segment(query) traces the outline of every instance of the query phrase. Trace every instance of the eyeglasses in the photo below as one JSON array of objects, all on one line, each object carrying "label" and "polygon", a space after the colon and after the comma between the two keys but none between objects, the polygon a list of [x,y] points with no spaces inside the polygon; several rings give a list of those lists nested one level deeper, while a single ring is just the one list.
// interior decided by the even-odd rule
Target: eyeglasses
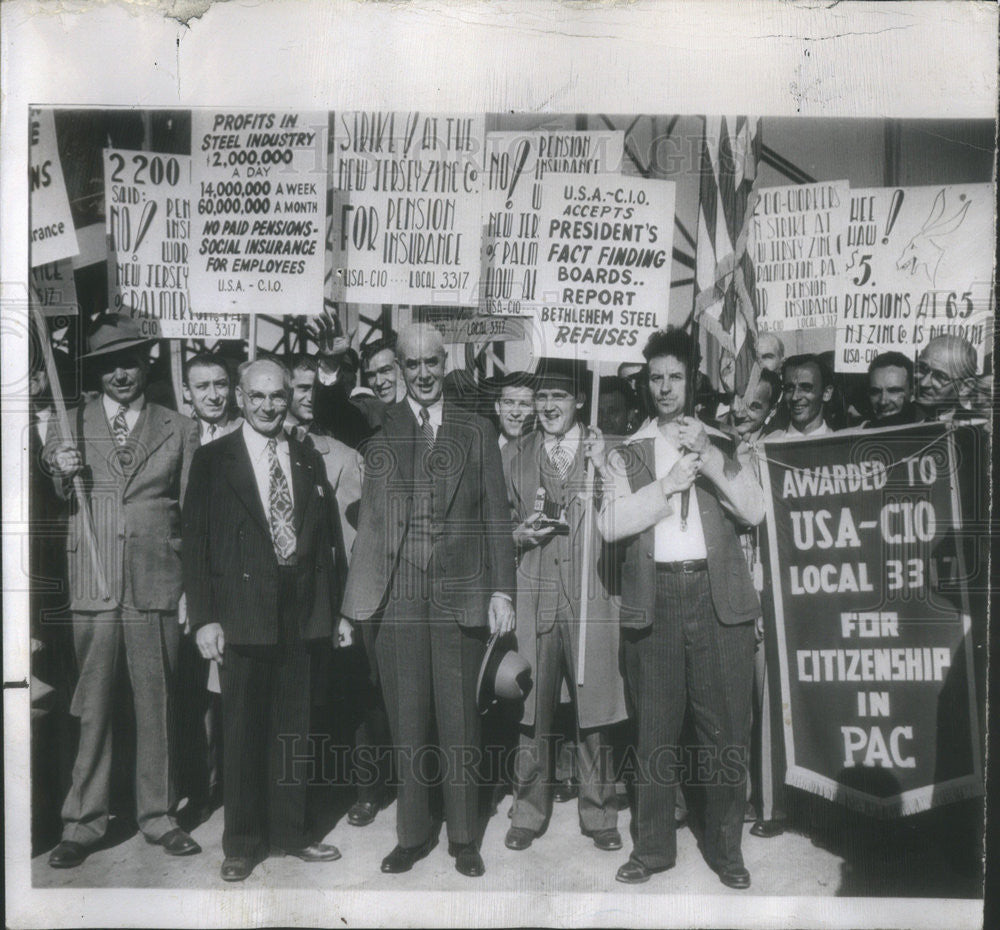
[{"label": "eyeglasses", "polygon": [[251,407],[257,408],[263,405],[266,401],[270,401],[274,407],[287,407],[288,403],[287,395],[283,393],[278,393],[266,394],[259,392],[254,391],[250,392],[242,392],[244,398]]},{"label": "eyeglasses", "polygon": [[929,378],[934,386],[940,389],[959,379],[946,374],[943,370],[932,368],[923,362],[917,362],[914,369],[915,374],[917,379],[922,380]]}]

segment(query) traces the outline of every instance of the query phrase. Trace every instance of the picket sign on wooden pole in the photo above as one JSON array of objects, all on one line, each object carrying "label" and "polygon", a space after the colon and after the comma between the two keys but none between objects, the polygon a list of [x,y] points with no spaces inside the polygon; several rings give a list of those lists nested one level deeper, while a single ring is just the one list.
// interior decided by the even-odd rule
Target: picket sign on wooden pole
[{"label": "picket sign on wooden pole", "polygon": [[[72,434],[46,323],[39,306],[32,304],[29,311],[37,332],[52,396],[58,425],[61,436],[68,442],[72,442]],[[107,579],[98,548],[91,520],[90,504],[81,476],[78,472],[71,480],[79,509],[85,546],[90,554],[91,567],[96,581],[99,594],[102,599],[108,599],[109,593]],[[37,463],[32,463],[32,467],[37,467]],[[82,441],[82,437],[78,437],[78,441]]]},{"label": "picket sign on wooden pole", "polygon": [[[583,556],[582,560],[578,652],[577,685],[583,687],[585,680],[588,602],[589,598],[589,582],[593,526],[593,497],[595,474],[593,461],[588,458],[586,463]],[[599,401],[599,377],[596,363],[594,361],[592,371],[591,407],[590,427],[596,427]]]},{"label": "picket sign on wooden pole", "polygon": [[171,379],[177,410],[183,410],[185,403],[183,395],[183,370],[182,341],[173,339],[168,342],[170,358]]},{"label": "picket sign on wooden pole", "polygon": [[249,317],[248,326],[248,361],[255,361],[257,353],[257,316],[254,314]]}]

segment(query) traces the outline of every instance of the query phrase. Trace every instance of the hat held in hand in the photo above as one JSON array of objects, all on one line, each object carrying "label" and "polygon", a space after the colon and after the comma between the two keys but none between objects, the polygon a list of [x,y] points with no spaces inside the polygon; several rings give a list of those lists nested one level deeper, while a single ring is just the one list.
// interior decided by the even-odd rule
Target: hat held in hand
[{"label": "hat held in hand", "polygon": [[531,690],[532,685],[529,663],[507,643],[500,644],[506,635],[493,634],[489,639],[485,656],[481,665],[477,685],[477,702],[480,715],[484,713],[500,700],[513,701],[523,700]]}]

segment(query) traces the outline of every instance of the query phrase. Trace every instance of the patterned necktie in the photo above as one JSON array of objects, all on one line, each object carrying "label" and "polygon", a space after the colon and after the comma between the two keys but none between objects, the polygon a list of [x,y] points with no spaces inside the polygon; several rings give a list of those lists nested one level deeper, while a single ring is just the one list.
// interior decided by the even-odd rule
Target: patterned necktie
[{"label": "patterned necktie", "polygon": [[429,413],[426,407],[421,407],[419,416],[422,435],[426,444],[429,449],[433,447],[435,442],[435,437],[433,428],[430,423]]},{"label": "patterned necktie", "polygon": [[121,404],[112,422],[112,431],[114,439],[119,446],[123,446],[127,442],[129,434],[129,428],[126,419],[127,406]]},{"label": "patterned necktie", "polygon": [[212,441],[215,437],[217,430],[217,426],[213,423],[208,425],[208,433],[209,441]]},{"label": "patterned necktie", "polygon": [[565,482],[572,463],[572,453],[561,443],[561,439],[557,439],[555,444],[549,454],[550,460],[555,468],[561,482]]},{"label": "patterned necktie", "polygon": [[267,444],[269,463],[270,491],[269,496],[269,523],[275,551],[279,558],[286,561],[290,560],[296,551],[296,542],[293,524],[293,508],[289,486],[277,456],[277,440],[271,437]]}]

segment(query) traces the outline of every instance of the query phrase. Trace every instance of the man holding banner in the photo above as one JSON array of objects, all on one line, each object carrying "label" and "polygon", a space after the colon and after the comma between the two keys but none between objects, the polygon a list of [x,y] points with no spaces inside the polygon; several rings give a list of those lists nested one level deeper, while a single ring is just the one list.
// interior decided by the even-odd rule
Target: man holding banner
[{"label": "man holding banner", "polygon": [[[48,859],[52,868],[78,867],[106,832],[109,823],[112,756],[112,719],[118,699],[115,692],[118,668],[125,661],[132,684],[137,736],[135,781],[138,825],[148,842],[161,845],[170,856],[200,853],[200,846],[178,826],[174,816],[175,794],[170,705],[180,634],[176,611],[181,593],[180,502],[198,440],[196,425],[189,418],[145,400],[148,343],[130,317],[105,313],[92,326],[84,362],[100,379],[101,396],[70,413],[72,435],[51,441],[46,451],[59,493],[72,501],[67,545],[73,631],[80,676],[70,710],[80,718],[80,740],[70,789],[63,806],[63,836]],[[84,479],[82,499],[70,483],[77,474]],[[94,533],[87,530],[87,514]]]},{"label": "man holding banner", "polygon": [[[586,500],[586,459],[603,464],[603,439],[577,422],[585,400],[583,380],[587,370],[571,360],[544,360],[535,383],[535,408],[540,428],[514,447],[508,470],[508,493],[518,526],[513,533],[519,552],[517,614],[522,621],[518,631],[518,650],[529,663],[535,688],[525,701],[519,746],[515,759],[514,801],[505,845],[519,851],[528,848],[545,827],[552,810],[555,752],[553,727],[564,674],[576,714],[574,733],[579,775],[578,806],[581,830],[603,851],[621,849],[608,727],[627,717],[618,660],[619,640],[617,600],[613,600],[613,567],[596,533],[589,552],[584,547],[583,521],[594,518]],[[585,680],[580,684],[580,572],[589,573],[585,650]]]},{"label": "man holding banner", "polygon": [[675,865],[676,852],[675,798],[686,763],[677,744],[686,710],[690,709],[699,746],[711,748],[713,757],[706,799],[704,847],[707,860],[727,887],[748,888],[751,882],[741,854],[753,674],[754,620],[761,610],[738,539],[739,527],[759,524],[764,516],[763,491],[750,470],[724,451],[725,441],[716,433],[710,437],[701,423],[683,414],[697,368],[696,349],[685,332],[672,330],[652,334],[645,347],[650,397],[658,415],[609,457],[603,476],[608,489],[597,527],[606,541],[620,543],[623,550],[621,619],[627,692],[636,726],[639,775],[636,782],[632,855],[615,876],[623,883],[639,883]]}]

